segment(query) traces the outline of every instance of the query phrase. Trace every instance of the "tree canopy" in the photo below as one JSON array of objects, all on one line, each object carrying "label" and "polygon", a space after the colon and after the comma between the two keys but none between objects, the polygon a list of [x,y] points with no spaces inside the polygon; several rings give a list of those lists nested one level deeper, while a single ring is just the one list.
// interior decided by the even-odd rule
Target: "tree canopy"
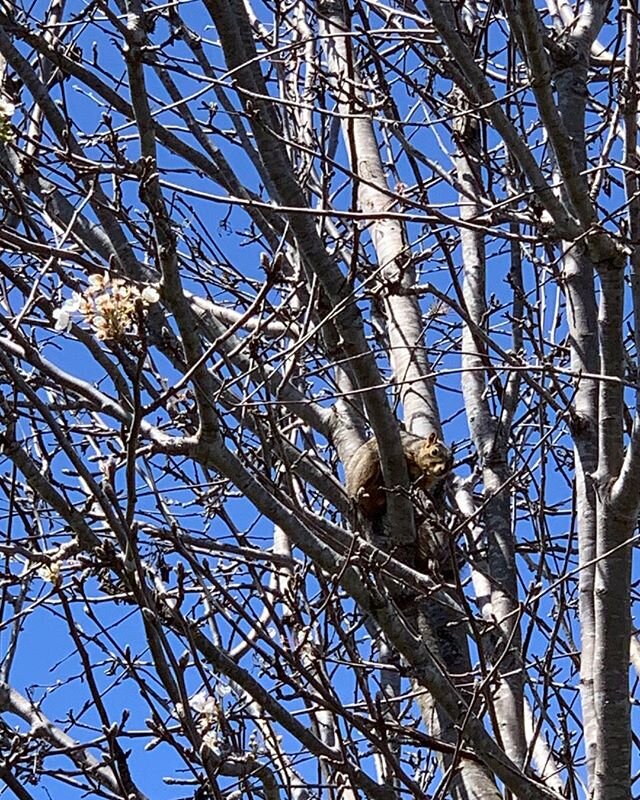
[{"label": "tree canopy", "polygon": [[388,0],[172,0],[162,5],[134,0],[5,2],[0,3],[0,760],[0,794],[20,798],[291,798],[628,799],[637,794],[637,674],[628,667],[640,662],[632,619],[637,593],[632,561],[640,502],[640,187],[638,179],[638,2]]}]

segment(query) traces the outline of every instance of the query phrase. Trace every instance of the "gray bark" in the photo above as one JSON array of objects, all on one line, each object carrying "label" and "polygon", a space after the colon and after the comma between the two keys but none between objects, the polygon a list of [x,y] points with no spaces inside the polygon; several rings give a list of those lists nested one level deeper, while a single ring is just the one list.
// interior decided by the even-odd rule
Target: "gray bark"
[{"label": "gray bark", "polygon": [[[523,671],[520,656],[521,645],[515,563],[515,544],[512,530],[508,483],[507,456],[508,429],[503,428],[499,419],[491,410],[487,401],[487,383],[484,372],[488,362],[470,325],[464,325],[462,340],[463,365],[462,387],[471,435],[478,454],[485,500],[482,521],[486,539],[488,576],[490,581],[491,608],[501,644],[496,646],[495,657],[498,664],[493,699],[498,726],[497,736],[515,763],[524,764],[526,752],[523,711]],[[486,258],[483,236],[468,229],[461,229],[464,284],[463,293],[467,315],[478,328],[484,327],[488,312],[486,302]],[[458,182],[466,189],[460,199],[462,219],[472,219],[480,213],[480,206],[469,200],[469,195],[482,192],[479,168],[479,131],[471,111],[467,108],[468,113],[458,125],[458,150],[456,164]]]}]

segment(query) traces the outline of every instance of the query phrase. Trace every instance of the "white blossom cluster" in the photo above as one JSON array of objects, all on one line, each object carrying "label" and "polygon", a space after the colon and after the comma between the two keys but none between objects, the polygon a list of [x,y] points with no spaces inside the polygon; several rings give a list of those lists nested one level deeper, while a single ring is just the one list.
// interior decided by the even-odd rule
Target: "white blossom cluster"
[{"label": "white blossom cluster", "polygon": [[137,318],[137,310],[140,304],[145,307],[158,302],[160,296],[157,288],[150,285],[140,289],[120,278],[111,279],[109,275],[89,275],[89,284],[82,294],[74,292],[71,298],[65,301],[61,307],[54,310],[55,330],[64,331],[70,328],[73,314],[78,313],[96,332],[97,338],[103,340],[118,339],[130,332]]},{"label": "white blossom cluster", "polygon": [[[221,703],[205,691],[202,690],[190,698],[189,705],[199,716],[197,726],[203,737],[203,742],[213,753],[221,754],[221,740],[219,735],[220,723],[224,717],[224,713]],[[223,698],[233,690],[226,684],[218,683],[215,689],[216,694]]]}]

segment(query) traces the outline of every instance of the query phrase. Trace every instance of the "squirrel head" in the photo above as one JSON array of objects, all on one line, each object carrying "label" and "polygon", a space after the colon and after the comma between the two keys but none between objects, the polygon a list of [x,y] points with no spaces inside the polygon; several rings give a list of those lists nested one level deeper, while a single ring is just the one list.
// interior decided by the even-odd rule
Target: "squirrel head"
[{"label": "squirrel head", "polygon": [[435,433],[431,433],[428,438],[422,441],[416,449],[415,456],[415,468],[423,483],[428,488],[444,477],[451,470],[453,463],[452,453],[446,445],[439,439]]}]

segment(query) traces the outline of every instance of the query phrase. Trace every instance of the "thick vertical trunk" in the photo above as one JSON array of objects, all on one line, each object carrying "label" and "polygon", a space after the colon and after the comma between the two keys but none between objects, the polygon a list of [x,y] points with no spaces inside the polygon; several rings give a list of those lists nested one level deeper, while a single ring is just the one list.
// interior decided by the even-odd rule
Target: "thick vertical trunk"
[{"label": "thick vertical trunk", "polygon": [[[491,583],[491,604],[497,628],[496,659],[499,664],[493,698],[500,740],[510,758],[519,765],[523,765],[526,757],[523,709],[523,676],[520,655],[521,638],[520,634],[515,563],[515,543],[511,524],[510,501],[507,487],[507,435],[490,409],[486,395],[486,357],[471,327],[465,323],[462,338],[462,387],[471,436],[479,457],[484,487],[485,504],[482,519],[487,550],[487,565]],[[485,279],[486,261],[483,233],[463,226],[460,231],[464,274],[463,294],[467,313],[474,326],[485,326],[487,316]],[[478,166],[480,145],[478,128],[469,111],[469,116],[459,127],[459,151],[455,159],[458,181],[464,192],[460,197],[461,218],[471,220],[481,213],[480,204],[469,199],[481,191]]]},{"label": "thick vertical trunk", "polygon": [[[594,776],[596,755],[595,712],[593,689],[593,665],[595,641],[594,585],[596,546],[596,492],[591,476],[596,473],[598,457],[596,430],[597,426],[598,392],[596,380],[579,377],[575,383],[573,434],[574,445],[576,508],[578,520],[579,578],[579,606],[581,649],[580,673],[581,677],[581,697],[587,766],[590,782]],[[572,372],[577,375],[584,373],[597,374],[598,367],[597,314],[595,299],[593,268],[585,255],[581,255],[569,246],[564,258],[564,269],[570,339]]]},{"label": "thick vertical trunk", "polygon": [[[579,517],[581,653],[582,700],[587,760],[591,789],[595,800],[630,797],[630,713],[628,695],[630,568],[630,548],[624,544],[629,535],[631,523],[610,506],[610,486],[619,474],[623,459],[622,412],[623,347],[622,343],[624,270],[617,260],[597,264],[600,287],[600,312],[597,316],[593,265],[578,244],[570,243],[564,259],[571,342],[572,368],[577,373],[600,374],[614,380],[593,381],[579,377],[576,389],[574,435],[576,457],[577,505]],[[587,60],[586,56],[568,68],[563,65],[555,70],[560,115],[573,143],[576,160],[581,169],[586,169],[585,110],[587,95]]]},{"label": "thick vertical trunk", "polygon": [[[379,266],[379,273],[375,280],[382,280],[388,288],[384,296],[390,359],[394,378],[402,404],[405,423],[409,430],[425,436],[432,431],[440,432],[440,424],[433,383],[429,376],[431,371],[424,342],[420,309],[416,299],[397,290],[413,288],[415,275],[403,225],[396,220],[379,215],[393,206],[372,121],[361,114],[353,113],[353,101],[358,99],[358,107],[366,105],[366,98],[356,89],[362,83],[350,52],[342,10],[331,4],[322,4],[327,33],[332,36],[326,42],[330,73],[336,84],[337,103],[343,112],[343,130],[352,168],[358,182],[358,208],[372,214],[371,234]],[[464,631],[457,629],[453,634],[450,628],[452,621],[442,617],[446,612],[434,602],[422,601],[413,615],[422,637],[428,639],[434,652],[439,652],[448,671],[455,675],[469,675],[471,671],[469,653]],[[459,800],[496,800],[500,796],[490,771],[485,766],[466,760],[456,766],[450,777],[450,791]],[[459,743],[459,731],[444,710],[427,695],[422,695],[420,706],[423,719],[435,735],[452,744]],[[442,758],[445,769],[451,765],[451,759]],[[516,764],[524,763],[521,757]]]},{"label": "thick vertical trunk", "polygon": [[[451,611],[435,601],[425,600],[420,603],[417,616],[420,635],[424,642],[446,667],[447,672],[456,683],[469,686],[472,671],[465,631],[459,620],[454,619]],[[448,793],[455,800],[498,800],[501,796],[489,771],[483,764],[467,761],[455,766],[451,756],[445,754],[442,759],[444,768],[454,770],[449,774]],[[445,742],[455,745],[459,743],[460,733],[449,717],[427,692],[423,691],[417,698],[422,717],[433,735]],[[467,701],[472,699],[467,692]]]},{"label": "thick vertical trunk", "polygon": [[407,429],[424,437],[433,431],[440,434],[440,422],[431,371],[423,336],[422,316],[417,298],[406,293],[415,285],[415,271],[403,224],[398,219],[384,216],[384,212],[394,208],[395,201],[388,185],[373,122],[359,109],[366,107],[367,99],[361,87],[363,83],[352,55],[348,27],[342,7],[324,1],[320,6],[328,38],[323,40],[336,99],[341,116],[344,139],[357,186],[358,210],[371,214],[370,232],[379,268],[376,274],[369,279],[372,287],[382,282],[386,285],[383,294],[389,343],[389,358]]},{"label": "thick vertical trunk", "polygon": [[[593,478],[598,468],[598,386],[595,380],[578,377],[575,385],[573,433],[576,468],[576,505],[578,516],[579,561],[581,566],[579,577],[579,606],[581,638],[581,699],[583,714],[586,756],[589,784],[593,786],[598,745],[596,714],[594,695],[594,662],[596,642],[596,614],[594,602],[596,545],[597,537],[597,499]],[[597,331],[597,311],[593,266],[586,252],[573,242],[566,242],[563,259],[571,353],[571,369],[579,377],[584,373],[597,374],[599,370],[599,347]],[[559,114],[573,143],[576,160],[581,170],[586,168],[585,132],[586,76],[586,63],[574,65],[572,69],[557,68],[555,76]]]},{"label": "thick vertical trunk", "polygon": [[601,380],[599,386],[599,458],[596,476],[598,499],[595,578],[594,589],[595,635],[593,668],[596,744],[596,759],[593,789],[596,800],[627,800],[630,796],[631,739],[628,670],[631,627],[630,608],[631,549],[629,541],[635,526],[635,515],[628,515],[610,501],[610,487],[620,473],[623,461],[623,400],[621,379],[623,375],[623,271],[621,265],[613,263],[600,268],[600,310],[599,317],[600,347],[600,374],[617,380]]},{"label": "thick vertical trunk", "polygon": [[594,585],[595,638],[593,654],[593,687],[595,743],[596,756],[592,788],[594,800],[630,800],[631,735],[628,670],[631,627],[629,596],[631,574],[630,541],[637,521],[618,514],[604,502],[600,506],[598,514],[598,556]]}]

